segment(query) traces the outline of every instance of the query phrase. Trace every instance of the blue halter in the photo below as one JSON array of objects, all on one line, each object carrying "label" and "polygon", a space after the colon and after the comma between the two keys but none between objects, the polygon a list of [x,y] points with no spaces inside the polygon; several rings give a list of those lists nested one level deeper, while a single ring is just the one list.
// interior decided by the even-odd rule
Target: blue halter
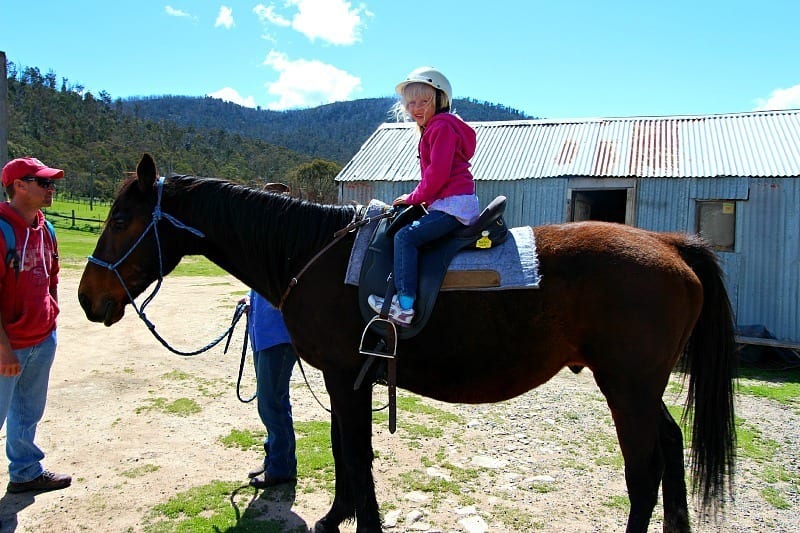
[{"label": "blue halter", "polygon": [[[222,339],[231,334],[236,323],[244,311],[244,306],[238,306],[231,327],[216,339],[201,349],[190,352],[184,352],[174,349],[156,332],[155,326],[147,317],[144,311],[146,306],[152,301],[160,288],[164,277],[163,271],[162,252],[158,229],[158,224],[163,218],[177,228],[185,230],[200,238],[204,238],[205,234],[195,228],[186,225],[171,215],[162,211],[161,206],[162,195],[165,178],[160,176],[157,182],[157,198],[150,223],[134,243],[122,257],[113,263],[101,260],[91,255],[87,257],[89,262],[114,272],[130,301],[131,305],[142,320],[155,337],[169,350],[179,355],[194,355],[204,352],[219,343]],[[146,297],[141,306],[137,306],[131,293],[120,273],[118,268],[129,256],[151,230],[153,231],[157,247],[159,267],[159,273],[156,285],[150,295]]]}]

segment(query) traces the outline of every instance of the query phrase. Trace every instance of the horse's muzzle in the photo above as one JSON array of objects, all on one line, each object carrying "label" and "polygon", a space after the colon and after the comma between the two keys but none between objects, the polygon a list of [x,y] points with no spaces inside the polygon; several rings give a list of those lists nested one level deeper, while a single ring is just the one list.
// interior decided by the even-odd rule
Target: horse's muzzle
[{"label": "horse's muzzle", "polygon": [[83,309],[88,320],[95,322],[101,322],[108,327],[119,321],[124,316],[124,307],[117,305],[113,298],[108,297],[100,299],[100,305],[95,307],[91,298],[86,293],[79,293],[78,298],[80,304]]}]

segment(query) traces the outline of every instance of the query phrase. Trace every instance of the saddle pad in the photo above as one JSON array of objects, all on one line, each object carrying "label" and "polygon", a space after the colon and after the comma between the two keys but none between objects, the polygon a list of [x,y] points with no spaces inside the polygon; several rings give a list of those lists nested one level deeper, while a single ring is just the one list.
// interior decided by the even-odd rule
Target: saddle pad
[{"label": "saddle pad", "polygon": [[[508,239],[498,246],[482,250],[465,250],[458,253],[453,259],[447,272],[472,271],[495,271],[499,276],[499,283],[491,283],[492,286],[476,288],[472,290],[537,289],[541,280],[538,270],[538,260],[534,234],[531,227],[519,227],[510,229]],[[358,286],[362,263],[367,249],[378,226],[378,220],[374,220],[359,229],[354,242],[345,278],[345,284]],[[382,202],[372,199],[366,210],[366,217],[376,216],[389,206]],[[456,284],[452,286],[443,286],[440,290],[466,290],[466,285]]]}]

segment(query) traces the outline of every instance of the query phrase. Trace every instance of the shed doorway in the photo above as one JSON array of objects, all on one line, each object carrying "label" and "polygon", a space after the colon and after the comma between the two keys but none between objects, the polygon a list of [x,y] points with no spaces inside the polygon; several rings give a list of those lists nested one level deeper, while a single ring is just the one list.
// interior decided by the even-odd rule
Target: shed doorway
[{"label": "shed doorway", "polygon": [[578,221],[591,220],[613,222],[624,224],[626,220],[628,195],[627,189],[605,189],[601,190],[573,190],[571,199],[572,211],[571,221]]}]

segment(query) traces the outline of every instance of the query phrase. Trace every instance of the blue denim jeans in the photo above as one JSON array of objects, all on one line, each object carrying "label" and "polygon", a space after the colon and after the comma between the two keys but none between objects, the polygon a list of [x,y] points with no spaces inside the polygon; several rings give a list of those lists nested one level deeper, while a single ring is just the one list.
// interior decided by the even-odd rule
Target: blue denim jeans
[{"label": "blue denim jeans", "polygon": [[296,358],[292,344],[283,343],[254,353],[254,360],[257,383],[257,406],[259,415],[267,431],[267,436],[264,443],[266,473],[273,477],[296,477],[297,467],[295,438],[289,392],[289,383]]},{"label": "blue denim jeans", "polygon": [[6,453],[9,460],[9,477],[11,482],[22,483],[35,479],[44,472],[41,462],[45,455],[34,442],[37,426],[41,419],[45,408],[50,372],[54,360],[57,342],[56,330],[53,331],[47,338],[37,345],[14,351],[21,365],[21,371],[19,375],[11,377],[0,376],[0,429],[5,422],[7,432]]},{"label": "blue denim jeans", "polygon": [[463,226],[454,216],[441,211],[431,211],[419,219],[402,228],[394,236],[394,282],[398,296],[408,296],[416,299],[418,279],[418,248],[448,234]]}]

